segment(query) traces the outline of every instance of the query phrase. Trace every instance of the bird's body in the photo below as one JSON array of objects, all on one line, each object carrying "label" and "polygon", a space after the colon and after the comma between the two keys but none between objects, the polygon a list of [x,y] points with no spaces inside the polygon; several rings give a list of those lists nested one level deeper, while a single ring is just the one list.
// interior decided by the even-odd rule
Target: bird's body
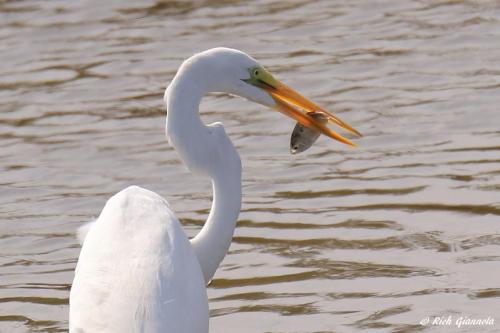
[{"label": "bird's body", "polygon": [[[111,197],[106,204],[99,218],[89,231],[80,255],[71,294],[71,332],[79,333],[88,332],[208,332],[208,305],[204,279],[195,254],[179,222],[175,217],[165,200],[155,193],[132,185]],[[171,260],[174,258],[182,258],[182,260]],[[168,330],[164,327],[168,322]]]},{"label": "bird's body", "polygon": [[229,249],[241,206],[241,160],[220,122],[204,126],[198,113],[199,103],[205,94],[211,92],[225,92],[241,96],[284,113],[308,127],[346,143],[352,143],[313,118],[293,108],[292,104],[301,106],[307,111],[319,110],[327,115],[331,121],[357,134],[351,127],[277,80],[251,57],[240,51],[223,48],[216,48],[196,55],[185,61],[165,92],[165,101],[167,108],[167,138],[191,172],[207,176],[212,180],[214,194],[211,211],[202,229],[193,239],[189,240],[165,200],[155,193],[136,186],[129,187],[110,198],[96,221],[84,228],[86,233],[77,266],[70,296],[70,333],[208,333],[208,302],[205,286],[211,279]]}]

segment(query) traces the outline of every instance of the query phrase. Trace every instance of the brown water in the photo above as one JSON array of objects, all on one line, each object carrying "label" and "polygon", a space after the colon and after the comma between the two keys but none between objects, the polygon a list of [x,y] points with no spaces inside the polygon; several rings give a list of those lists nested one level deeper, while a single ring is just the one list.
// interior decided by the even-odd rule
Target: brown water
[{"label": "brown water", "polygon": [[[253,55],[280,78],[344,118],[364,134],[355,150],[322,137],[307,153],[291,156],[288,141],[294,122],[252,103],[218,94],[205,99],[201,108],[205,122],[222,121],[244,160],[244,202],[233,244],[208,291],[211,310],[211,332],[500,332],[500,1],[230,1],[53,1],[0,1],[0,332],[59,332],[68,330],[68,295],[79,250],[74,230],[98,214],[108,197],[132,183],[155,191],[167,198],[191,237],[200,229],[210,207],[211,183],[188,173],[164,138],[163,91],[183,59],[198,51],[221,45],[241,49]],[[454,321],[461,316],[496,319],[495,325],[457,328]],[[423,317],[452,316],[452,325],[420,326]]]}]

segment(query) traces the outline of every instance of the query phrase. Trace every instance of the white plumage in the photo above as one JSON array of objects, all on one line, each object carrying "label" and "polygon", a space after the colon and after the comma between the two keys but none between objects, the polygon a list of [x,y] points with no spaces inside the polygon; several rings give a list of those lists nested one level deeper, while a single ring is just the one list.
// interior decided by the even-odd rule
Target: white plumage
[{"label": "white plumage", "polygon": [[206,332],[208,325],[208,306],[205,285],[201,270],[189,241],[182,230],[180,224],[171,211],[166,201],[153,192],[132,185],[109,199],[97,221],[88,232],[79,259],[71,292],[70,315],[71,332],[79,333],[106,332]]},{"label": "white plumage", "polygon": [[[291,106],[297,104],[305,110],[327,112],[277,80],[251,57],[240,51],[224,48],[216,48],[195,55],[184,62],[167,89],[164,97],[167,108],[167,137],[191,172],[207,176],[212,180],[214,196],[211,210],[202,230],[189,241],[165,200],[155,193],[136,186],[129,187],[109,199],[97,220],[81,228],[77,235],[83,242],[70,295],[70,333],[137,333],[207,333],[209,312],[205,285],[211,280],[229,248],[241,206],[241,160],[220,122],[205,126],[199,116],[199,105],[203,96],[210,92],[225,92],[241,96],[284,113],[307,126],[346,143],[352,143]],[[347,124],[328,113],[334,123],[347,128]]]}]

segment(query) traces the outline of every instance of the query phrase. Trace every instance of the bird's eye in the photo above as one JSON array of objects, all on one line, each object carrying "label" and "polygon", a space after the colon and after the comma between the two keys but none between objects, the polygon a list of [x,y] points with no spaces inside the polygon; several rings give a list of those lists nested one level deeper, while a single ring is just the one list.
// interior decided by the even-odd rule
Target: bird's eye
[{"label": "bird's eye", "polygon": [[258,76],[259,75],[259,71],[260,70],[256,69],[254,71],[254,76]]}]

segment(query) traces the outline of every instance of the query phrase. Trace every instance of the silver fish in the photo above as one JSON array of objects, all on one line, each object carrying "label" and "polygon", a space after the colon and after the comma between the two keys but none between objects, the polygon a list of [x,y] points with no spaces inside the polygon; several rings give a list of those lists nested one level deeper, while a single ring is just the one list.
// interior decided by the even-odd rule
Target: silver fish
[{"label": "silver fish", "polygon": [[[300,153],[310,148],[316,140],[317,140],[321,133],[313,129],[311,129],[299,123],[297,123],[291,135],[290,146],[290,153],[295,154]],[[322,124],[326,124],[328,121],[327,115],[321,112],[312,111],[306,114],[315,119],[320,121]]]}]

